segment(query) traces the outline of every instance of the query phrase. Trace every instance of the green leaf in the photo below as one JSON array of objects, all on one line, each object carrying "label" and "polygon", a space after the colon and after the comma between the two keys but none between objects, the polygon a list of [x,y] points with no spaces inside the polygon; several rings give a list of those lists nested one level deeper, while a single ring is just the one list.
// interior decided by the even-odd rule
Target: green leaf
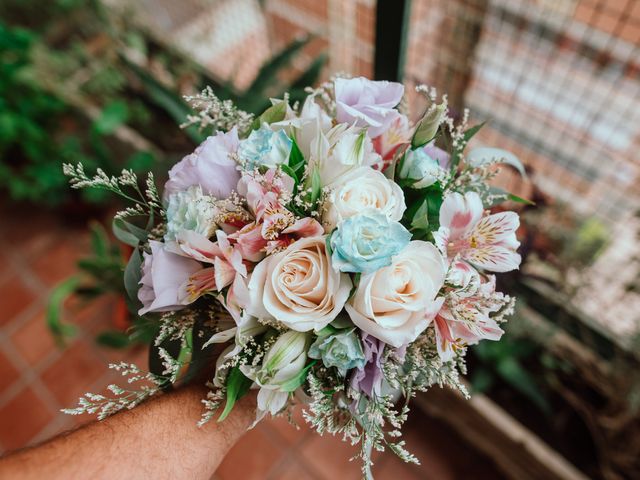
[{"label": "green leaf", "polygon": [[109,240],[105,230],[103,226],[99,222],[92,222],[90,227],[91,231],[91,242],[93,251],[97,257],[104,257],[108,255],[109,245]]},{"label": "green leaf", "polygon": [[430,225],[428,217],[429,207],[429,203],[427,199],[425,199],[420,206],[414,215],[411,221],[411,228],[416,229],[428,230]]},{"label": "green leaf", "polygon": [[235,366],[230,371],[227,377],[226,388],[226,402],[225,407],[218,420],[219,422],[224,420],[232,410],[237,400],[241,398],[247,393],[250,387],[253,382],[240,371],[239,367]]},{"label": "green leaf", "polygon": [[68,278],[56,286],[50,295],[46,311],[46,322],[49,329],[59,345],[64,345],[65,339],[74,336],[76,332],[76,327],[68,324],[64,324],[61,319],[62,313],[62,308],[65,300],[76,291],[80,284],[80,279],[76,275]]},{"label": "green leaf", "polygon": [[316,360],[313,360],[301,371],[294,377],[286,382],[280,385],[280,390],[286,392],[293,392],[304,383],[307,377],[309,369],[316,363]]},{"label": "green leaf", "polygon": [[283,164],[279,165],[282,171],[293,179],[296,185],[300,184],[299,183],[299,178],[295,171],[288,165],[283,163]]},{"label": "green leaf", "polygon": [[315,204],[319,199],[321,195],[322,191],[322,187],[320,173],[319,169],[317,166],[312,169],[311,173],[307,179],[306,184],[306,188],[310,188],[310,192],[305,200],[313,204]]},{"label": "green leaf", "polygon": [[142,274],[141,270],[142,260],[139,250],[135,248],[130,257],[124,272],[124,283],[125,289],[130,300],[136,304],[140,303],[139,302],[137,294],[139,289],[139,284]]},{"label": "green leaf", "polygon": [[496,366],[496,370],[501,377],[514,388],[524,395],[544,412],[551,413],[551,407],[548,401],[539,388],[534,379],[521,365],[518,361],[513,358],[508,357],[502,359]]},{"label": "green leaf", "polygon": [[255,96],[266,97],[266,89],[276,84],[279,80],[278,75],[283,68],[287,67],[302,48],[309,43],[312,37],[307,37],[295,40],[288,45],[280,52],[272,57],[268,62],[263,65],[252,83],[247,90]]},{"label": "green leaf", "polygon": [[137,247],[140,242],[145,242],[148,236],[147,231],[121,219],[114,218],[112,225],[113,232],[117,239],[124,243],[133,247]]},{"label": "green leaf", "polygon": [[489,369],[482,367],[476,367],[473,372],[471,376],[471,385],[474,392],[481,393],[488,391],[493,385],[494,383],[494,376]]},{"label": "green leaf", "polygon": [[106,105],[103,109],[99,117],[93,122],[93,127],[96,132],[103,135],[107,135],[113,133],[116,129],[127,121],[129,117],[129,110],[126,103],[120,100],[116,100]]},{"label": "green leaf", "polygon": [[520,160],[512,153],[503,149],[487,147],[479,147],[481,148],[476,148],[467,154],[466,158],[468,163],[473,166],[476,167],[486,164],[494,160],[498,160],[501,163],[508,164],[518,171],[523,178],[526,178],[527,176],[524,166]]},{"label": "green leaf", "polygon": [[411,144],[413,149],[420,148],[435,138],[441,123],[446,113],[447,107],[446,103],[442,103],[435,106],[435,108],[428,110],[424,117],[419,122],[412,138]]},{"label": "green leaf", "polygon": [[284,120],[286,114],[287,104],[284,100],[280,100],[268,108],[258,117],[254,120],[251,126],[252,130],[256,130],[260,128],[264,123],[270,124],[278,122]]},{"label": "green leaf", "polygon": [[100,345],[112,348],[119,349],[125,348],[131,345],[131,341],[129,337],[126,333],[116,330],[109,330],[101,333],[96,337],[96,343],[100,344]]},{"label": "green leaf", "polygon": [[489,192],[493,195],[507,196],[506,200],[496,200],[487,205],[488,209],[508,200],[518,203],[526,205],[535,205],[535,203],[529,200],[522,198],[503,189],[498,187],[490,187]]},{"label": "green leaf", "polygon": [[292,139],[292,145],[291,150],[288,161],[288,165],[295,173],[298,179],[300,178],[304,172],[305,159],[295,139]]},{"label": "green leaf", "polygon": [[[157,80],[156,78],[143,68],[131,62],[124,59],[128,67],[138,78],[142,84],[149,99],[168,114],[177,124],[183,123],[189,114],[192,114],[192,110],[179,93],[168,88]],[[199,144],[206,138],[206,134],[200,132],[196,126],[190,126],[184,130],[194,143]]]}]

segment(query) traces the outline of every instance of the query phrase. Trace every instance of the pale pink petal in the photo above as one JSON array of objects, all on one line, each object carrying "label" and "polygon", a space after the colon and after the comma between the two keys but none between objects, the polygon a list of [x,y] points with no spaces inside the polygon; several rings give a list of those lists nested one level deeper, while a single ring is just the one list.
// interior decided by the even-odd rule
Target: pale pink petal
[{"label": "pale pink petal", "polygon": [[467,192],[464,196],[456,192],[446,196],[440,209],[440,225],[449,229],[450,233],[450,239],[453,241],[466,237],[480,220],[483,214],[483,207],[482,202],[478,194],[474,192]]},{"label": "pale pink petal", "polygon": [[225,287],[231,284],[234,279],[236,275],[236,271],[232,265],[226,261],[219,257],[216,257],[214,264],[215,274],[215,281],[216,289],[220,291]]},{"label": "pale pink petal", "polygon": [[454,340],[448,324],[444,318],[439,315],[434,320],[434,324],[436,341],[437,351],[441,360],[444,362],[451,360],[454,356],[455,353],[454,348]]},{"label": "pale pink petal", "polygon": [[519,254],[509,249],[499,245],[485,245],[475,248],[466,250],[463,254],[463,258],[473,265],[491,272],[507,272],[513,270],[518,269],[521,261],[521,258]]},{"label": "pale pink petal", "polygon": [[472,234],[473,238],[480,244],[499,244],[503,246],[514,250],[518,248],[520,244],[516,238],[516,231],[519,226],[519,216],[514,212],[501,212],[499,213],[490,215],[481,219],[476,226]]},{"label": "pale pink petal", "polygon": [[202,262],[209,263],[213,263],[214,258],[222,254],[222,252],[218,246],[203,235],[190,230],[182,230],[176,236],[176,241],[179,248],[183,255],[190,257]]},{"label": "pale pink petal", "polygon": [[319,236],[323,235],[324,231],[322,225],[316,220],[307,216],[306,218],[299,219],[292,225],[288,227],[281,232],[284,234],[291,234],[301,238],[306,237],[310,237]]},{"label": "pale pink petal", "polygon": [[260,227],[254,223],[251,223],[232,235],[234,236],[231,237],[236,239],[236,248],[240,251],[242,258],[251,262],[258,262],[264,258],[264,252],[267,242],[262,236]]},{"label": "pale pink petal", "polygon": [[448,259],[448,251],[447,247],[449,243],[450,235],[450,230],[446,227],[442,226],[435,232],[433,232],[434,243],[440,252]]},{"label": "pale pink petal", "polygon": [[487,316],[478,314],[473,323],[456,322],[452,324],[452,328],[456,336],[462,339],[468,344],[474,344],[483,339],[496,341],[500,339],[504,332],[495,321]]},{"label": "pale pink petal", "polygon": [[226,234],[219,229],[216,233],[217,240],[223,256],[230,265],[241,275],[246,276],[247,274],[246,266],[244,265],[241,253],[232,246],[229,241]]},{"label": "pale pink petal", "polygon": [[193,302],[203,295],[216,290],[215,279],[215,272],[213,267],[209,267],[198,271],[191,275],[189,279],[180,289],[179,296],[180,301],[185,305]]}]

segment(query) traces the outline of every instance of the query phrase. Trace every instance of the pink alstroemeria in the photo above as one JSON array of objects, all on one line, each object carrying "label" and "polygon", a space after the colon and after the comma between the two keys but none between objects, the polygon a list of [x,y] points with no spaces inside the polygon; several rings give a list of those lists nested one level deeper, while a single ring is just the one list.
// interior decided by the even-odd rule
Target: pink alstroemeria
[{"label": "pink alstroemeria", "polygon": [[406,116],[401,114],[390,124],[389,128],[380,135],[372,140],[375,151],[382,157],[383,161],[381,170],[385,170],[391,163],[398,149],[404,146],[405,148],[409,146],[410,136],[409,122]]},{"label": "pink alstroemeria", "polygon": [[285,249],[297,240],[301,238],[320,236],[324,234],[324,230],[321,224],[316,220],[309,217],[296,220],[293,224],[281,231],[277,238],[268,242],[266,249],[267,253],[270,254]]},{"label": "pink alstroemeria", "polygon": [[515,251],[519,246],[516,236],[516,231],[519,226],[519,218],[515,212],[502,212],[485,216],[481,199],[476,192],[467,192],[464,196],[459,193],[452,193],[445,198],[440,210],[440,229],[433,234],[437,246],[444,253],[450,261],[457,257],[478,268],[493,272],[507,272],[518,268],[521,260],[520,255]]},{"label": "pink alstroemeria", "polygon": [[504,333],[497,322],[490,316],[509,304],[510,298],[495,290],[495,277],[491,275],[484,278],[468,264],[462,261],[456,261],[452,266],[447,277],[447,283],[457,284],[455,288],[449,288],[445,295],[445,302],[433,320],[435,331],[437,350],[442,360],[447,361],[453,358],[456,350],[470,344],[475,344],[484,339],[498,341]]},{"label": "pink alstroemeria", "polygon": [[171,246],[172,250],[189,257],[204,263],[208,263],[214,265],[198,271],[191,275],[183,290],[185,300],[191,302],[209,292],[220,291],[231,284],[237,276],[246,277],[248,272],[240,252],[231,245],[227,236],[222,230],[218,230],[216,234],[217,242],[212,242],[205,237],[194,232],[186,231],[180,232],[176,237],[177,247]]}]

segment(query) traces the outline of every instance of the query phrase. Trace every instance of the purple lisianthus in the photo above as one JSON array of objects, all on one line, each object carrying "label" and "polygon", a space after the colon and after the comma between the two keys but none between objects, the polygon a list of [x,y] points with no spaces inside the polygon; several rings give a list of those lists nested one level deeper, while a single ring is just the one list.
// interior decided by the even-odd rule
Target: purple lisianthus
[{"label": "purple lisianthus", "polygon": [[335,92],[337,112],[337,120],[342,123],[354,123],[360,127],[368,127],[368,135],[372,138],[379,136],[401,115],[395,108],[402,98],[404,91],[403,84],[385,81],[372,81],[362,77],[352,79],[336,79],[335,84]]},{"label": "purple lisianthus", "polygon": [[172,253],[166,250],[163,243],[151,240],[149,244],[151,248],[151,254],[145,252],[142,267],[142,278],[139,282],[141,286],[138,292],[138,297],[143,306],[139,311],[138,315],[143,315],[149,312],[159,312],[176,310],[184,307],[179,297],[191,275],[202,269],[201,264],[195,260]]},{"label": "purple lisianthus", "polygon": [[199,185],[202,189],[203,193],[219,199],[227,198],[236,187],[240,176],[236,163],[229,155],[237,151],[240,144],[236,127],[227,133],[219,132],[214,136],[208,137],[203,143],[199,145],[193,153],[186,156],[169,170],[169,179],[166,183],[164,189],[165,199],[172,193],[187,190],[190,186]]},{"label": "purple lisianthus", "polygon": [[366,333],[362,332],[361,337],[365,361],[364,368],[357,368],[352,375],[350,381],[351,388],[355,390],[363,393],[370,397],[374,395],[380,396],[382,386],[383,374],[381,364],[385,343]]}]

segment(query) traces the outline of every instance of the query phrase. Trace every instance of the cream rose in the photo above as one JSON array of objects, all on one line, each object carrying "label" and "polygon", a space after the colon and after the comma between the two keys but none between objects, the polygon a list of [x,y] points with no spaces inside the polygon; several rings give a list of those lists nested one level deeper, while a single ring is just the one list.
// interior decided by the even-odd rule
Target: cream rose
[{"label": "cream rose", "polygon": [[362,276],[354,295],[345,308],[355,325],[365,332],[396,348],[414,341],[427,327],[431,320],[442,304],[442,298],[436,300],[436,296],[443,285],[447,269],[445,260],[433,244],[422,241],[413,241],[392,259],[392,264],[373,273]]},{"label": "cream rose", "polygon": [[326,236],[299,239],[284,251],[268,257],[258,264],[252,274],[249,283],[250,305],[247,311],[259,319],[274,319],[283,323],[290,329],[301,332],[322,329],[333,320],[343,308],[352,287],[352,283],[348,275],[334,270],[326,251]]},{"label": "cream rose", "polygon": [[399,221],[402,217],[406,207],[402,190],[395,182],[389,179],[381,172],[368,167],[360,167],[346,174],[337,182],[331,186],[323,206],[322,221],[325,231],[329,232],[345,219],[372,209],[386,216],[393,221]]}]

